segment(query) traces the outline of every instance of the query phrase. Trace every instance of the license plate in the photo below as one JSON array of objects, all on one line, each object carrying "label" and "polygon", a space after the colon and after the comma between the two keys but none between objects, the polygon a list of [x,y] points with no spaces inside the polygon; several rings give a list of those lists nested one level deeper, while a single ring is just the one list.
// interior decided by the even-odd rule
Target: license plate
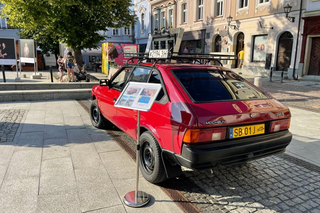
[{"label": "license plate", "polygon": [[265,124],[258,124],[256,125],[244,126],[238,127],[234,127],[230,128],[230,139],[244,137],[255,135],[264,134],[265,132]]}]

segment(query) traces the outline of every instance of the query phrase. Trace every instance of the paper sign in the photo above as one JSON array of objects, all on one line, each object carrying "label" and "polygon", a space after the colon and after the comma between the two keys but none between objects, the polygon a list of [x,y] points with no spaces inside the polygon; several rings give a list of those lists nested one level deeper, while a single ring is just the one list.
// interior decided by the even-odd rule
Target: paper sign
[{"label": "paper sign", "polygon": [[117,107],[125,108],[143,111],[149,111],[157,96],[161,88],[161,84],[146,83],[130,82],[129,82],[124,89],[117,100],[114,106]]}]

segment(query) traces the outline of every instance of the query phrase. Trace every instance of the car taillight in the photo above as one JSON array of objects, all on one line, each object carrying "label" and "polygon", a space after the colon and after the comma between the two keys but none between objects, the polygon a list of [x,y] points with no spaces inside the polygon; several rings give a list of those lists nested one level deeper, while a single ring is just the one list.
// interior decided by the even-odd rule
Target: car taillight
[{"label": "car taillight", "polygon": [[286,119],[274,121],[271,122],[271,127],[270,132],[276,132],[289,129],[290,125],[290,118],[288,119]]},{"label": "car taillight", "polygon": [[223,128],[219,128],[201,129],[188,129],[185,134],[183,140],[184,143],[193,143],[204,142],[217,141],[224,140],[226,136],[226,127],[221,127]]}]

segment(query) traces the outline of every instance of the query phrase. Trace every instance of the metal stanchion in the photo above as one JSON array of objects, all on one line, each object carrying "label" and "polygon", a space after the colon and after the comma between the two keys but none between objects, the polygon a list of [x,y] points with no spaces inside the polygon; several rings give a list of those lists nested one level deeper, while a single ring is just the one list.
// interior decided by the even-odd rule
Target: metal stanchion
[{"label": "metal stanchion", "polygon": [[284,73],[284,71],[282,71],[281,74],[281,78],[280,82],[283,83]]},{"label": "metal stanchion", "polygon": [[50,66],[50,70],[51,82],[53,82],[53,75],[52,70],[52,66]]},{"label": "metal stanchion", "polygon": [[124,202],[127,206],[134,207],[140,207],[146,205],[150,200],[150,195],[142,191],[138,191],[139,179],[139,167],[140,147],[140,110],[138,110],[138,119],[137,124],[138,122],[137,129],[137,141],[136,160],[136,166],[137,164],[136,171],[136,189],[135,191],[131,191],[126,194],[124,198]]},{"label": "metal stanchion", "polygon": [[2,69],[3,79],[4,84],[6,81],[5,73],[4,66],[5,65],[2,65]]},{"label": "metal stanchion", "polygon": [[271,79],[269,79],[271,83],[272,81],[272,76],[273,68],[271,66],[270,74],[269,78]]}]

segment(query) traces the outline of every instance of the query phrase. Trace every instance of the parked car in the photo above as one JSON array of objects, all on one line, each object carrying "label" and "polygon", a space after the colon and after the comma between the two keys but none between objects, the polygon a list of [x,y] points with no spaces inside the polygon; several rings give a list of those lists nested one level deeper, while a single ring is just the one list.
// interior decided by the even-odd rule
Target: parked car
[{"label": "parked car", "polygon": [[181,174],[181,166],[197,170],[204,169],[211,169],[219,165],[228,165],[242,163],[247,161],[285,151],[285,149],[292,139],[292,135],[289,131],[291,113],[287,107],[245,79],[228,69],[220,66],[212,65],[177,63],[140,63],[126,65],[119,69],[111,79],[102,81],[99,85],[93,87],[91,96],[92,102],[90,113],[93,126],[100,128],[106,127],[112,123],[118,127],[133,138],[137,139],[137,111],[129,109],[113,107],[115,103],[126,84],[131,81],[136,82],[144,82],[161,84],[162,88],[149,112],[141,112],[140,126],[140,169],[143,175],[149,182],[158,183]]}]

